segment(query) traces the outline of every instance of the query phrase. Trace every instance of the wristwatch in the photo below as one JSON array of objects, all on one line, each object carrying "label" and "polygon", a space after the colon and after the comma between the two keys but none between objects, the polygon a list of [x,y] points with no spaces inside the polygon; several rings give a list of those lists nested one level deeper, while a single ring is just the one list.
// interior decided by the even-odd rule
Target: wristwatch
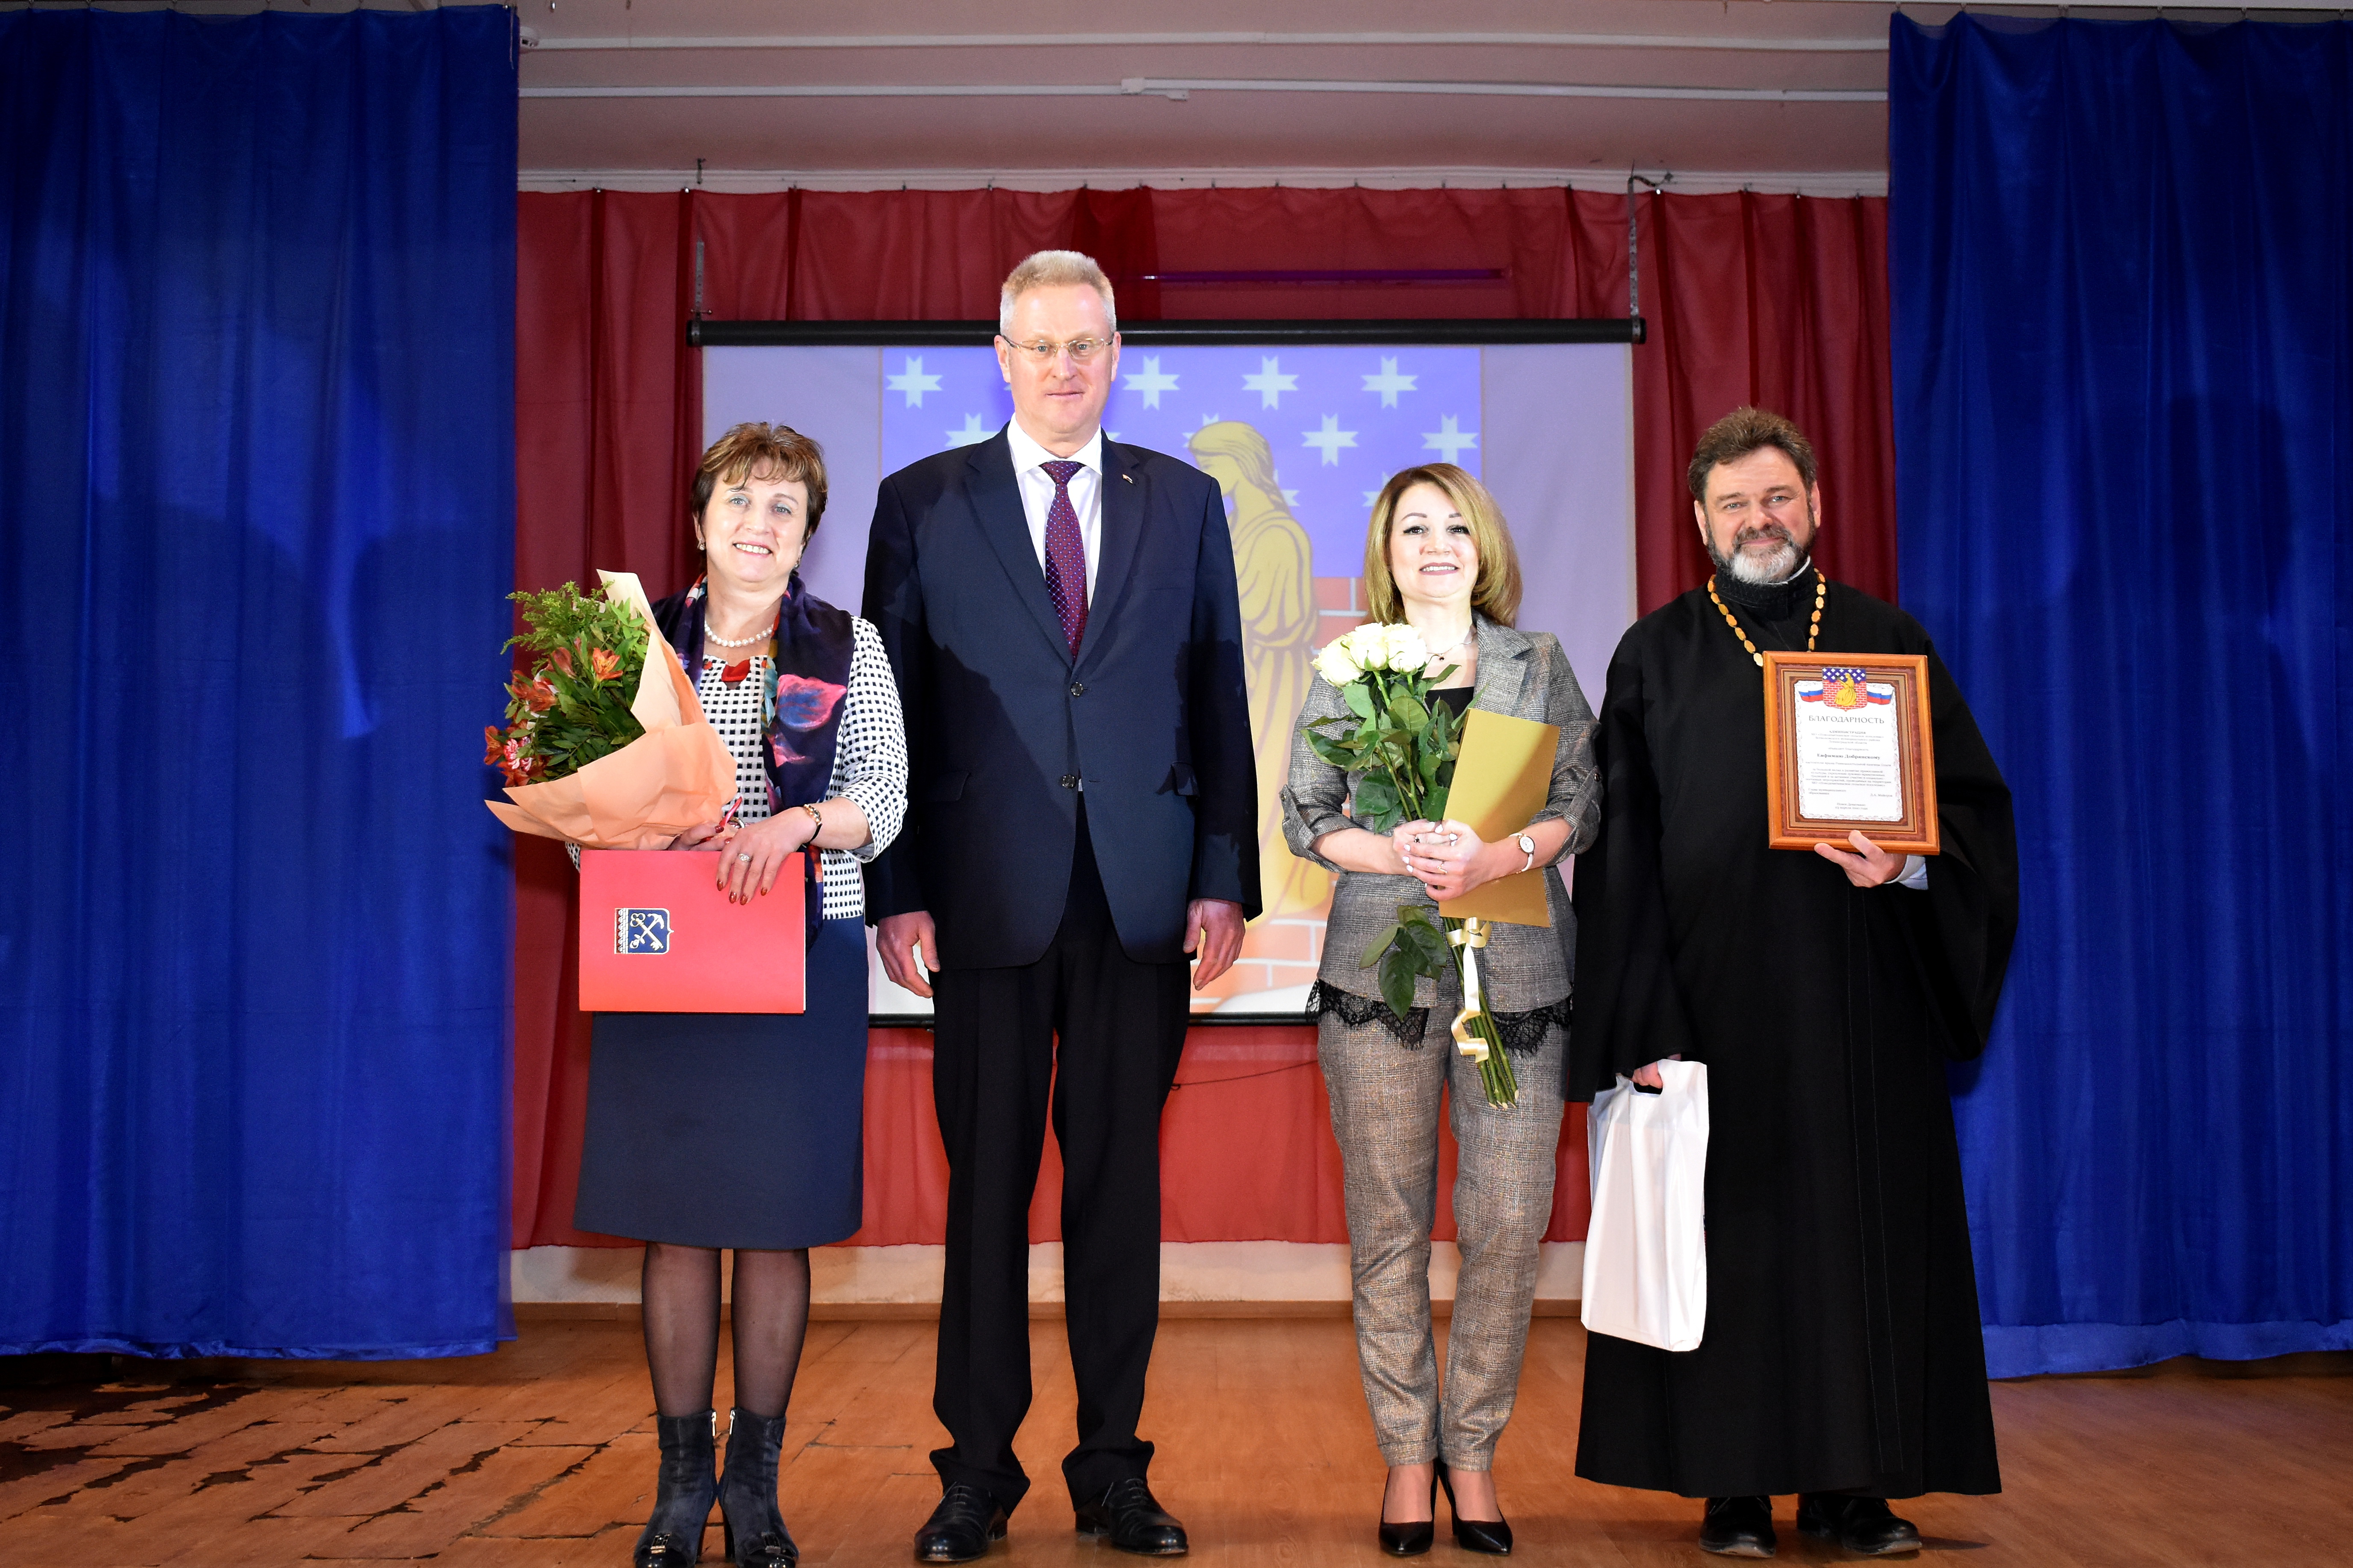
[{"label": "wristwatch", "polygon": [[1525,831],[1515,837],[1515,845],[1522,848],[1527,858],[1523,868],[1523,872],[1532,868],[1536,849],[1536,845],[1531,835]]}]

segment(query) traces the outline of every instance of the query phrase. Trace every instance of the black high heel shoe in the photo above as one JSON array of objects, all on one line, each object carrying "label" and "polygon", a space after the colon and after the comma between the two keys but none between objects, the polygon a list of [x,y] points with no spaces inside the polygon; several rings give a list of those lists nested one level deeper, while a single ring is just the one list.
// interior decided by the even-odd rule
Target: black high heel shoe
[{"label": "black high heel shoe", "polygon": [[691,1568],[698,1563],[703,1529],[719,1489],[714,1469],[714,1415],[710,1410],[681,1417],[656,1416],[660,1459],[657,1496],[651,1515],[633,1551],[634,1568]]},{"label": "black high heel shoe", "polygon": [[1388,1554],[1400,1557],[1425,1554],[1430,1550],[1434,1538],[1434,1508],[1437,1490],[1437,1479],[1434,1473],[1430,1490],[1431,1520],[1393,1524],[1385,1519],[1386,1485],[1384,1490],[1383,1517],[1378,1526],[1378,1539],[1382,1550]]},{"label": "black high heel shoe", "polygon": [[1510,1554],[1513,1549],[1513,1533],[1507,1522],[1500,1519],[1493,1521],[1465,1520],[1457,1508],[1450,1473],[1442,1458],[1435,1464],[1435,1479],[1444,1488],[1449,1502],[1454,1539],[1458,1546],[1467,1551],[1499,1555]]},{"label": "black high heel shoe", "polygon": [[719,1497],[728,1560],[741,1568],[797,1568],[799,1552],[782,1519],[777,1500],[777,1481],[786,1416],[764,1418],[737,1408],[731,1412],[731,1427]]}]

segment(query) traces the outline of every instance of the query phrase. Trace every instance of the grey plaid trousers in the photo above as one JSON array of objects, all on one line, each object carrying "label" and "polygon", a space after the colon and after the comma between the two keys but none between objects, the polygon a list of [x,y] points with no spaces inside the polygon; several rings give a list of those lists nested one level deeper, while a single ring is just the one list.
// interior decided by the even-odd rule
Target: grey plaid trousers
[{"label": "grey plaid trousers", "polygon": [[[1319,1058],[1343,1159],[1356,1333],[1364,1389],[1382,1455],[1391,1467],[1424,1463],[1441,1455],[1452,1468],[1483,1472],[1513,1410],[1536,1284],[1540,1241],[1550,1219],[1561,1121],[1565,1030],[1548,1029],[1540,1050],[1513,1058],[1521,1100],[1511,1110],[1489,1107],[1474,1063],[1460,1054],[1449,1030],[1458,1003],[1449,976],[1418,1048],[1403,1047],[1378,1020],[1353,1026],[1329,1011],[1319,1021]],[[1442,1395],[1435,1351],[1429,1281],[1442,1090],[1461,1155],[1452,1198],[1462,1262],[1451,1317]]]}]

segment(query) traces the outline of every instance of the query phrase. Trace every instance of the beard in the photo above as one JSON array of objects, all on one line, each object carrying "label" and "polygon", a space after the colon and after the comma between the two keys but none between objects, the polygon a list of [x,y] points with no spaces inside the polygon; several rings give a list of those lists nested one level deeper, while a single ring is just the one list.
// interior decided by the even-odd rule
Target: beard
[{"label": "beard", "polygon": [[[1736,536],[1730,554],[1718,551],[1712,535],[1704,535],[1704,542],[1714,564],[1735,581],[1753,585],[1772,585],[1787,581],[1806,563],[1814,532],[1812,509],[1809,505],[1807,534],[1802,544],[1777,523],[1741,530]],[[1762,539],[1776,542],[1774,548],[1760,552],[1743,547]]]}]

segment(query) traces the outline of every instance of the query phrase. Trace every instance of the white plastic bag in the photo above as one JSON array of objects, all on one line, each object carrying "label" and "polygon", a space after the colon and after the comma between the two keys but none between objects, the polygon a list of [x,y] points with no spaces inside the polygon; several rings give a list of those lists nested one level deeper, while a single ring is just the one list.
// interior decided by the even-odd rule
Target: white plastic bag
[{"label": "white plastic bag", "polygon": [[1581,1319],[1588,1330],[1673,1352],[1694,1351],[1702,1342],[1706,1306],[1704,1183],[1709,1121],[1706,1068],[1698,1062],[1659,1062],[1663,1089],[1656,1094],[1638,1091],[1625,1077],[1595,1097],[1588,1115],[1592,1203],[1585,1249]]}]

